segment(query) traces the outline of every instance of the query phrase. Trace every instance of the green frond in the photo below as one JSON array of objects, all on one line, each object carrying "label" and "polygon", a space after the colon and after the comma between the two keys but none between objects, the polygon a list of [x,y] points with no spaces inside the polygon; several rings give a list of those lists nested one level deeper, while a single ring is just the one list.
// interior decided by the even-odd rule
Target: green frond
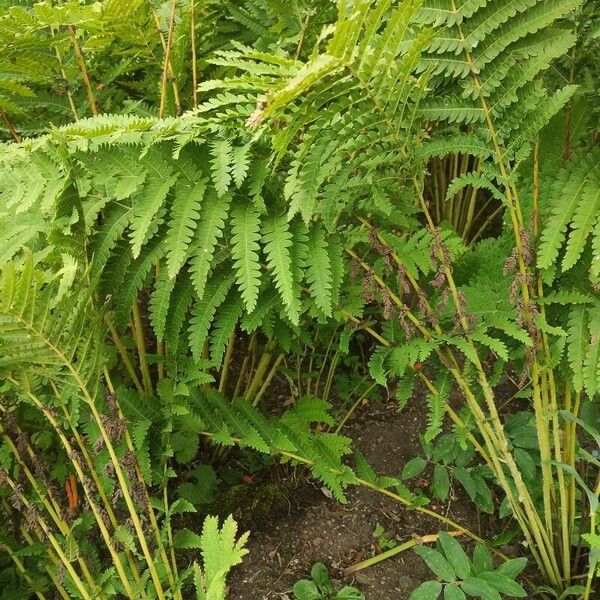
[{"label": "green frond", "polygon": [[2,270],[0,294],[0,367],[7,376],[24,381],[24,387],[28,389],[27,374],[31,373],[52,380],[67,393],[75,393],[76,397],[89,403],[95,401],[98,390],[101,370],[104,366],[102,312],[93,307],[90,290],[81,285],[73,285],[73,289],[58,295],[61,280],[50,280],[40,271],[34,267],[33,260],[30,255],[25,261],[22,270],[18,271],[14,263],[7,263]]},{"label": "green frond", "polygon": [[569,314],[568,325],[568,351],[567,355],[569,364],[573,374],[573,385],[576,391],[582,391],[584,383],[584,366],[588,344],[588,312],[586,307],[582,306],[577,306],[572,309]]},{"label": "green frond", "polygon": [[234,280],[234,275],[224,270],[220,270],[211,277],[206,286],[205,292],[200,300],[196,300],[192,308],[192,314],[189,326],[189,347],[195,359],[197,360],[201,359],[204,349],[204,345],[208,338],[208,333],[216,312],[218,308],[225,300]]},{"label": "green frond", "polygon": [[211,189],[207,193],[202,204],[202,210],[193,241],[191,245],[190,274],[196,294],[200,298],[204,297],[206,283],[209,275],[216,246],[218,241],[222,236],[229,210],[231,198],[228,194],[219,198],[216,192]]},{"label": "green frond", "polygon": [[290,250],[292,243],[292,234],[285,216],[270,218],[264,222],[262,228],[264,251],[267,257],[267,266],[273,273],[276,287],[282,299],[287,314],[293,324],[298,324],[300,305],[300,288],[294,281]]},{"label": "green frond", "polygon": [[505,199],[504,195],[500,190],[497,185],[484,175],[479,173],[470,172],[452,179],[446,191],[446,199],[450,199],[461,190],[468,186],[474,189],[484,189],[488,191],[492,197],[503,202]]},{"label": "green frond", "polygon": [[211,146],[211,172],[214,186],[218,196],[221,197],[227,192],[232,179],[231,167],[233,162],[232,149],[231,143],[227,140],[215,140]]},{"label": "green frond", "polygon": [[175,280],[170,277],[166,269],[162,269],[155,281],[155,287],[149,303],[149,315],[151,324],[158,340],[162,341],[164,336],[168,312],[169,310],[171,295],[175,286]]},{"label": "green frond", "polygon": [[248,551],[245,547],[248,539],[249,532],[237,537],[237,524],[230,515],[223,523],[220,529],[218,517],[208,516],[204,522],[198,546],[201,550],[203,561],[202,568],[196,563],[194,567],[194,581],[198,600],[217,600],[226,596],[226,576],[232,568],[240,563]]},{"label": "green frond", "polygon": [[442,429],[443,421],[446,411],[447,402],[449,397],[451,385],[451,381],[449,376],[446,374],[436,379],[436,385],[437,393],[429,393],[426,398],[428,409],[427,417],[428,421],[428,426],[424,436],[425,443],[429,443],[441,433]]},{"label": "green frond", "polygon": [[432,121],[446,121],[450,123],[471,124],[483,122],[486,117],[482,108],[474,103],[459,97],[444,97],[440,98],[425,100],[419,110],[423,117]]},{"label": "green frond", "polygon": [[598,154],[594,152],[589,156],[574,160],[563,168],[557,175],[549,189],[551,195],[549,200],[552,205],[552,211],[543,228],[537,258],[539,267],[545,269],[554,264],[562,247],[566,243],[566,251],[561,264],[563,272],[574,267],[581,255],[588,237],[593,230],[600,210],[600,171],[597,165]]},{"label": "green frond", "polygon": [[138,257],[129,264],[127,269],[122,272],[121,281],[120,286],[110,289],[105,288],[108,294],[112,296],[116,306],[115,315],[115,321],[117,325],[122,327],[127,323],[131,309],[138,293],[143,287],[149,274],[150,274],[156,263],[164,255],[164,248],[158,236],[155,240],[143,247]]},{"label": "green frond", "polygon": [[178,183],[172,205],[166,240],[165,239],[168,273],[171,278],[175,277],[185,262],[193,235],[200,217],[201,204],[206,190],[206,180],[197,178],[195,184],[189,185]]},{"label": "green frond", "polygon": [[588,328],[589,334],[589,344],[585,351],[583,374],[583,384],[589,397],[593,398],[600,392],[600,306],[597,302],[594,307],[589,310]]},{"label": "green frond", "polygon": [[145,185],[133,198],[133,214],[130,225],[130,238],[134,259],[139,256],[142,246],[148,242],[162,221],[162,216],[164,212],[164,206],[167,195],[176,181],[176,176],[170,173],[170,169],[166,167],[159,168],[159,173],[150,173]]},{"label": "green frond", "polygon": [[586,242],[596,223],[599,222],[600,208],[600,166],[596,166],[595,170],[590,173],[590,178],[589,182],[582,191],[579,204],[575,210],[571,223],[571,231],[567,240],[566,251],[561,266],[563,271],[567,271],[575,265],[579,259],[582,253]]},{"label": "green frond", "polygon": [[231,293],[219,308],[219,312],[214,321],[214,325],[210,341],[210,355],[212,363],[220,366],[231,335],[235,330],[237,324],[242,314],[243,308],[242,299],[236,294],[232,296]]},{"label": "green frond", "polygon": [[178,346],[181,342],[181,332],[194,296],[194,290],[190,277],[184,277],[181,282],[178,282],[175,286],[170,295],[169,304],[169,310],[166,318],[165,335],[165,341],[170,351],[176,355]]},{"label": "green frond", "polygon": [[251,204],[247,202],[246,206],[241,206],[235,209],[232,214],[232,254],[236,275],[236,281],[247,311],[252,312],[256,306],[260,284],[260,265],[259,261],[260,219],[259,215]]},{"label": "green frond", "polygon": [[307,274],[306,276],[310,292],[318,308],[327,316],[331,316],[332,312],[332,287],[333,277],[327,242],[324,229],[318,225],[314,225],[309,232],[307,248],[308,252],[306,259],[307,263]]}]

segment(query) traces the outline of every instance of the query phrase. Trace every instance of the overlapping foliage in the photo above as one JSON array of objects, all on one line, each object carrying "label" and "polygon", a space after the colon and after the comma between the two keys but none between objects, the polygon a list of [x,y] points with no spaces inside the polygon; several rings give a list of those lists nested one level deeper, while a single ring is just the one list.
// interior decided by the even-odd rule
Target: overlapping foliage
[{"label": "overlapping foliage", "polygon": [[[341,0],[299,2],[297,15],[287,14],[276,0],[152,4],[113,1],[10,7],[0,16],[0,114],[9,143],[0,148],[1,366],[4,372],[2,476],[13,486],[7,499],[39,522],[19,533],[41,558],[39,592],[18,565],[24,566],[12,539],[1,540],[25,583],[43,595],[47,584],[65,596],[181,597],[193,582],[198,598],[222,598],[226,571],[243,557],[233,524],[206,521],[203,534],[171,530],[172,515],[197,510],[183,495],[170,504],[168,481],[196,457],[205,439],[225,447],[243,447],[308,466],[339,500],[348,483],[382,489],[417,509],[426,501],[397,478],[378,478],[359,455],[355,473],[342,459],[350,453],[350,439],[322,429],[336,425],[327,403],[311,396],[274,419],[265,417],[258,404],[293,345],[311,336],[314,326],[340,325],[344,332],[320,390],[327,397],[340,353],[349,351],[351,337],[361,329],[376,341],[367,365],[374,382],[393,391],[401,407],[411,396],[415,381],[427,388],[428,426],[423,438],[429,445],[443,430],[447,415],[461,449],[472,449],[482,462],[474,468],[483,484],[477,491],[460,471],[461,486],[485,510],[495,510],[485,479],[495,479],[504,498],[500,513],[515,520],[549,585],[559,594],[569,591],[579,572],[587,576],[580,595],[589,599],[597,562],[597,489],[578,461],[596,459],[578,444],[577,425],[589,432],[590,424],[579,419],[586,404],[600,393],[600,181],[595,115],[584,108],[593,93],[595,36],[586,26],[596,7],[581,0]],[[467,212],[457,222],[472,221],[475,201],[493,198],[503,213],[502,230],[470,247],[448,223],[436,223],[426,176],[432,158],[472,167],[451,176],[443,193],[450,199],[462,189],[474,190]],[[50,487],[46,495],[35,482],[40,478],[69,481],[70,464],[86,496],[86,510],[73,523],[55,507],[61,503]],[[504,414],[496,386],[504,377],[518,382],[516,395],[531,399],[531,413]],[[21,438],[16,424],[43,416],[47,438],[16,443]],[[175,547],[201,549],[204,564],[178,573]],[[98,527],[113,564],[108,568],[82,538]],[[51,468],[37,472],[31,456],[52,448]],[[528,447],[518,440],[518,427],[534,427],[538,443]],[[570,540],[588,544],[589,564],[583,568]],[[232,356],[243,354],[236,383],[230,381]],[[26,495],[15,473],[31,474]],[[58,580],[58,565],[68,570],[64,584]]]}]

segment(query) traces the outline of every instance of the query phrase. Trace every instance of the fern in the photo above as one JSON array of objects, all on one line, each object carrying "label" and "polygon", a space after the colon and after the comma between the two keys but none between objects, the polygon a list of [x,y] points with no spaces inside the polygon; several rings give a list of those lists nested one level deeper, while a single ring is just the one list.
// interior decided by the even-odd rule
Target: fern
[{"label": "fern", "polygon": [[195,229],[199,220],[201,203],[206,189],[206,180],[199,179],[196,183],[189,185],[178,185],[171,210],[171,217],[169,223],[169,228],[165,242],[167,249],[167,269],[171,278],[175,277],[183,265],[187,257],[188,248],[192,240]]},{"label": "fern", "polygon": [[437,392],[428,394],[426,399],[428,407],[428,426],[424,436],[425,443],[429,443],[440,434],[442,430],[443,418],[445,414],[451,386],[451,381],[449,376],[446,374],[437,379],[436,384]]},{"label": "fern", "polygon": [[195,238],[191,245],[190,273],[196,293],[200,299],[204,296],[206,283],[210,270],[217,242],[222,235],[229,209],[230,197],[226,196],[219,198],[216,193],[208,192],[202,207],[202,215],[196,231]]},{"label": "fern", "polygon": [[197,361],[201,358],[205,342],[207,341],[211,323],[218,308],[225,300],[228,292],[233,283],[233,275],[226,273],[223,269],[213,275],[207,286],[206,291],[201,300],[197,300],[192,309],[192,314],[189,327],[189,345],[193,355]]},{"label": "fern", "polygon": [[573,385],[576,391],[582,391],[584,383],[584,365],[588,343],[588,315],[585,307],[577,307],[571,311],[569,316],[568,329],[568,359],[573,375]]},{"label": "fern", "polygon": [[600,307],[597,303],[589,312],[589,319],[588,323],[589,331],[589,344],[586,350],[583,369],[582,371],[583,377],[583,383],[588,394],[592,398],[600,392],[600,339],[599,335],[600,327]]},{"label": "fern", "polygon": [[259,244],[260,234],[260,218],[257,212],[249,203],[234,210],[232,217],[232,253],[236,275],[236,281],[248,312],[252,312],[256,306],[260,284]]},{"label": "fern", "polygon": [[268,420],[244,400],[237,400],[233,405],[215,391],[205,395],[194,392],[194,403],[206,427],[206,431],[216,443],[229,445],[236,442],[266,453],[281,454],[309,465],[314,475],[330,488],[336,498],[344,502],[344,487],[357,481],[351,469],[342,463],[342,457],[349,452],[349,439],[333,434],[312,434],[306,425],[311,421],[322,422],[323,417],[329,420],[329,416],[324,412],[321,401],[316,406],[304,403],[302,416],[293,409],[278,420]]},{"label": "fern", "polygon": [[292,323],[298,324],[300,304],[299,299],[300,291],[294,281],[290,251],[293,240],[286,217],[274,217],[264,223],[262,229],[264,246],[264,250],[267,257],[267,267],[273,270],[276,286],[285,307],[287,313]]},{"label": "fern", "polygon": [[217,517],[208,516],[205,520],[199,542],[199,547],[202,553],[203,561],[202,569],[196,562],[194,566],[194,579],[197,600],[220,600],[226,596],[226,577],[231,568],[242,562],[243,557],[249,552],[245,547],[249,534],[246,533],[237,538],[237,525],[231,516],[226,519],[220,529]]},{"label": "fern", "polygon": [[133,215],[130,227],[131,232],[130,236],[131,240],[132,251],[134,258],[138,257],[142,247],[154,233],[153,229],[162,221],[160,213],[166,197],[170,189],[174,184],[176,180],[175,175],[169,175],[168,171],[165,173],[157,174],[149,180],[133,199]]},{"label": "fern", "polygon": [[231,172],[231,168],[233,160],[232,153],[232,149],[229,140],[217,140],[212,144],[211,149],[212,156],[211,165],[211,171],[216,192],[219,197],[224,195],[227,191],[232,178]]},{"label": "fern", "polygon": [[150,300],[149,311],[150,321],[158,339],[163,340],[167,319],[167,314],[169,309],[171,297],[176,281],[170,278],[166,270],[163,270],[156,279],[154,292]]},{"label": "fern", "polygon": [[[581,161],[575,160],[567,165],[559,172],[550,188],[551,194],[552,212],[542,232],[537,264],[542,268],[549,268],[557,259],[560,250],[566,240],[566,251],[561,264],[563,272],[572,269],[580,257],[589,236],[594,230],[600,205],[600,196],[598,192],[600,172],[597,167],[598,153],[594,153]],[[600,257],[596,252],[591,263],[597,262]],[[598,246],[594,233],[593,245]],[[571,225],[571,231],[567,234],[567,227]]]},{"label": "fern", "polygon": [[315,300],[318,307],[326,316],[331,316],[332,312],[332,284],[333,278],[325,233],[321,227],[316,226],[311,229],[308,237],[307,272],[307,280],[311,294]]}]

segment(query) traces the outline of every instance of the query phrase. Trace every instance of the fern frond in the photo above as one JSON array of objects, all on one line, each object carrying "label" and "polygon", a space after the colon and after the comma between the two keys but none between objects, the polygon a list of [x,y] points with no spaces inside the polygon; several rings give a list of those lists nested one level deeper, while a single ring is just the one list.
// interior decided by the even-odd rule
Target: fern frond
[{"label": "fern frond", "polygon": [[182,267],[187,257],[187,252],[200,216],[200,207],[206,188],[206,180],[200,178],[194,185],[177,185],[175,196],[171,209],[170,218],[166,240],[167,269],[170,277],[174,278]]},{"label": "fern frond", "polygon": [[146,184],[136,195],[133,200],[133,215],[130,226],[130,234],[133,257],[138,258],[142,247],[154,233],[160,221],[160,217],[156,219],[164,205],[168,193],[176,180],[176,176],[169,173],[169,169],[165,168],[165,172],[161,174],[150,175]]},{"label": "fern frond", "polygon": [[208,338],[208,333],[218,307],[224,302],[228,292],[232,285],[234,280],[234,275],[222,270],[213,275],[207,284],[205,292],[200,300],[196,301],[192,309],[192,314],[189,327],[189,344],[191,352],[196,360],[200,360],[204,349],[204,345]]},{"label": "fern frond", "polygon": [[275,285],[283,302],[287,314],[293,324],[298,324],[300,304],[300,290],[294,281],[290,251],[292,244],[292,237],[287,220],[284,215],[279,217],[272,217],[263,223],[262,229],[264,249],[267,259],[267,266],[274,273]]},{"label": "fern frond", "polygon": [[149,315],[152,326],[158,340],[162,341],[164,336],[167,318],[167,314],[169,309],[172,292],[175,286],[175,280],[171,279],[166,269],[163,269],[156,279],[154,291],[150,299],[149,308]]},{"label": "fern frond", "polygon": [[235,330],[238,321],[242,314],[243,308],[243,304],[241,298],[236,295],[233,297],[228,297],[219,308],[219,312],[214,321],[214,325],[210,341],[210,354],[212,363],[216,365],[220,365],[231,335]]},{"label": "fern frond", "polygon": [[233,160],[231,143],[227,140],[215,140],[211,146],[211,172],[215,189],[219,197],[223,196],[227,191],[232,180],[231,168]]},{"label": "fern frond", "polygon": [[231,198],[228,194],[220,198],[214,191],[209,190],[203,202],[201,215],[191,247],[190,274],[196,294],[200,298],[204,297],[206,281],[209,275],[217,242],[222,236],[229,210]]},{"label": "fern frond", "polygon": [[331,316],[332,312],[332,285],[333,277],[331,269],[331,263],[328,252],[328,246],[323,228],[318,225],[314,225],[309,234],[307,247],[308,251],[307,260],[307,280],[310,292],[314,299],[316,304],[325,316]]},{"label": "fern frond", "polygon": [[258,242],[260,238],[260,217],[252,205],[249,203],[234,210],[232,214],[232,253],[236,275],[236,281],[247,311],[251,312],[255,309],[260,285],[260,270],[259,255],[260,247]]}]

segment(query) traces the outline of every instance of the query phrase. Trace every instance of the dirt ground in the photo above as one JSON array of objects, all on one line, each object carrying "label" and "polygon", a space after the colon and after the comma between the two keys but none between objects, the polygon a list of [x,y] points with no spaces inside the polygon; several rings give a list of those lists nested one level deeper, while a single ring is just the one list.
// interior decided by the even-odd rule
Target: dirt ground
[{"label": "dirt ground", "polygon": [[[229,598],[239,600],[293,599],[292,586],[299,578],[307,577],[313,562],[324,561],[338,585],[349,584],[358,587],[369,600],[406,600],[414,588],[430,576],[420,557],[410,550],[359,572],[352,578],[341,582],[341,569],[374,555],[377,551],[374,529],[379,524],[385,528],[387,537],[401,543],[416,535],[436,533],[441,529],[440,523],[413,510],[408,510],[393,500],[365,488],[354,487],[348,490],[348,503],[343,505],[327,497],[318,485],[307,482],[289,495],[287,510],[273,512],[272,517],[255,528],[250,527],[249,554],[231,576]],[[393,402],[368,408],[368,414],[360,416],[343,432],[352,437],[356,448],[361,451],[378,474],[398,476],[407,461],[418,454],[420,448],[418,437],[425,427],[425,415],[418,407],[425,403],[416,403],[399,414]],[[435,509],[476,531],[480,527],[488,528],[487,522],[481,523],[473,505],[460,494],[460,490],[453,490],[447,503]]]}]

